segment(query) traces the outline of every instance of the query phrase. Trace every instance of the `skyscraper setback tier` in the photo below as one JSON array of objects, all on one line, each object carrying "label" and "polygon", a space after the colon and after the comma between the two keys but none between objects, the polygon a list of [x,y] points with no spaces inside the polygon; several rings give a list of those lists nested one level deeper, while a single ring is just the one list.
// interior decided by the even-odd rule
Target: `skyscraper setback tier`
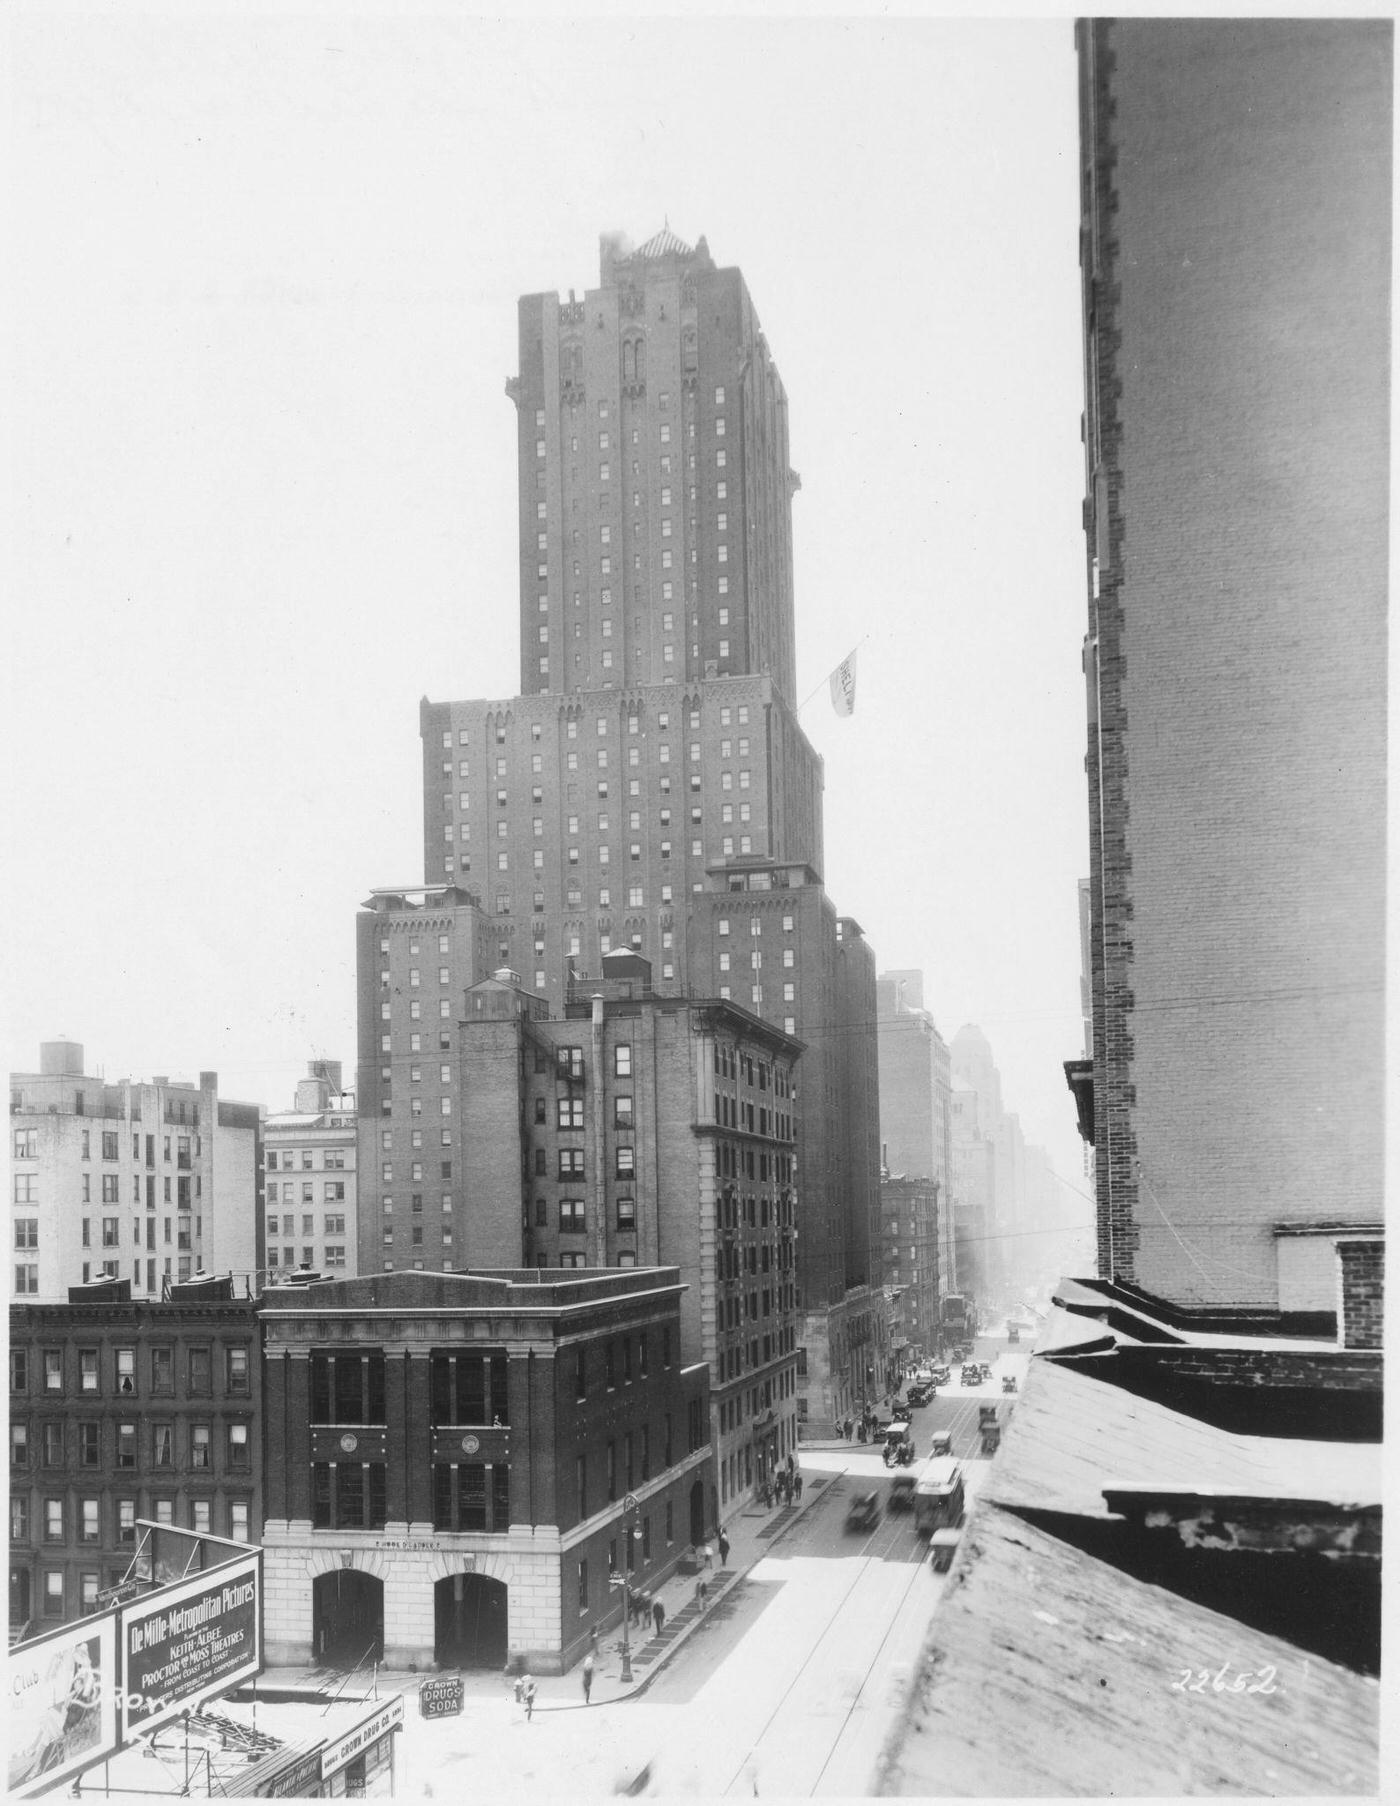
[{"label": "skyscraper setback tier", "polygon": [[524,296],[519,303],[519,372],[506,386],[518,409],[521,691],[564,692],[753,673],[770,675],[777,695],[791,707],[796,699],[790,497],[799,480],[788,466],[787,400],[740,272],[716,267],[703,238],[693,250],[666,230],[630,253],[616,237],[603,238],[599,287],[563,303],[555,293]]}]

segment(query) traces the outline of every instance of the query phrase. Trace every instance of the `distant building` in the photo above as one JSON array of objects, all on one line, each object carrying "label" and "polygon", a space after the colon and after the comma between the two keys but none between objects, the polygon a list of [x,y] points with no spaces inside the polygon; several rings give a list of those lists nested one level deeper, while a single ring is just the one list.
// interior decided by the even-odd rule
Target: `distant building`
[{"label": "distant building", "polygon": [[591,1632],[619,1622],[622,1596],[609,1579],[627,1570],[637,1586],[659,1583],[715,1526],[708,1510],[714,1459],[707,1433],[707,1368],[683,1359],[680,1317],[681,1280],[675,1267],[626,1271],[401,1272],[275,1288],[264,1298],[268,1464],[265,1635],[269,1663],[502,1669],[520,1662],[537,1672],[560,1672],[588,1650]]},{"label": "distant building", "polygon": [[1248,1310],[1318,1322],[1336,1312],[1336,1237],[1378,1233],[1383,1186],[1386,747],[1392,181],[1392,26],[1387,20],[1137,19],[1079,25],[1084,346],[1093,1126],[1100,1275],[1184,1308]]},{"label": "distant building", "polygon": [[940,1296],[945,1289],[940,1274],[939,1219],[939,1188],[932,1179],[892,1174],[882,1181],[882,1267],[885,1287],[892,1296],[892,1353],[898,1363],[937,1353],[939,1348]]},{"label": "distant building", "polygon": [[923,999],[923,973],[912,969],[881,973],[877,982],[877,1030],[879,1057],[879,1114],[884,1166],[889,1173],[930,1180],[937,1190],[939,1285],[945,1292],[959,1289],[955,1256],[954,1225],[952,1078],[950,1051]]},{"label": "distant building", "polygon": [[63,1301],[69,1287],[106,1277],[128,1279],[135,1297],[157,1299],[168,1282],[188,1279],[200,1269],[237,1274],[246,1289],[256,1268],[261,1155],[258,1107],[219,1098],[217,1073],[201,1072],[197,1085],[168,1079],[110,1082],[84,1073],[83,1047],[73,1041],[43,1043],[38,1073],[11,1073],[11,1107],[13,1291],[17,1299]]},{"label": "distant building", "polygon": [[138,1560],[141,1519],[256,1542],[261,1530],[262,1462],[259,1336],[255,1300],[231,1297],[232,1283],[175,1286],[169,1301],[132,1300],[129,1279],[93,1286],[72,1302],[10,1306],[10,1625],[12,1637],[27,1625],[30,1635],[97,1609],[100,1596],[132,1576],[142,1585],[154,1578],[148,1562]]},{"label": "distant building", "polygon": [[357,1270],[358,1218],[358,1163],[356,1099],[342,1090],[340,1062],[317,1059],[309,1064],[308,1077],[298,1083],[294,1110],[269,1114],[263,1124],[264,1163],[262,1265],[271,1277],[306,1266],[331,1276],[352,1276]]}]

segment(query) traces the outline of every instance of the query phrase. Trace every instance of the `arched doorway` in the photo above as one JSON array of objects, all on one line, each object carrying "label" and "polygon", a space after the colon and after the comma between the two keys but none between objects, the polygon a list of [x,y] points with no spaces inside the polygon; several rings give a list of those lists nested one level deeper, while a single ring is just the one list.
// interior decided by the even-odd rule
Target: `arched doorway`
[{"label": "arched doorway", "polygon": [[458,1572],[435,1583],[435,1659],[440,1666],[467,1669],[503,1669],[506,1663],[508,1644],[508,1586],[482,1574]]},{"label": "arched doorway", "polygon": [[354,1569],[338,1568],[318,1576],[313,1584],[313,1654],[318,1664],[336,1668],[353,1668],[365,1661],[383,1661],[383,1583],[376,1577]]},{"label": "arched doorway", "polygon": [[691,1486],[689,1500],[689,1539],[692,1544],[702,1543],[706,1536],[705,1520],[704,1487],[702,1481],[696,1480]]}]

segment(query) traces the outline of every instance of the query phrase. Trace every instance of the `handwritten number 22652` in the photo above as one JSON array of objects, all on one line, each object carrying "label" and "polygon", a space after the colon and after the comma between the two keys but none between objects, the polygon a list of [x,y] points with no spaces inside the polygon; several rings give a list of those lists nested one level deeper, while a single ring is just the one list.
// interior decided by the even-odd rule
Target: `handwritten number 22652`
[{"label": "handwritten number 22652", "polygon": [[1227,1662],[1218,1671],[1186,1669],[1179,1671],[1181,1677],[1172,1683],[1173,1690],[1185,1692],[1203,1693],[1209,1690],[1217,1692],[1274,1694],[1279,1689],[1275,1686],[1276,1666],[1264,1665],[1257,1671],[1243,1671],[1228,1682],[1225,1678],[1230,1666]]}]

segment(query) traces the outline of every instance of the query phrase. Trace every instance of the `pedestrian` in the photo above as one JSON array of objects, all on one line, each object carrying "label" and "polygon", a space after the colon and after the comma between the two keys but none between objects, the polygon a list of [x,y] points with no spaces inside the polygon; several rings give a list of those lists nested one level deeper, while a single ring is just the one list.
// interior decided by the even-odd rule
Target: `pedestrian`
[{"label": "pedestrian", "polygon": [[701,1546],[700,1552],[705,1570],[710,1570],[713,1566],[713,1552],[710,1544],[707,1542]]},{"label": "pedestrian", "polygon": [[595,1664],[593,1655],[591,1652],[585,1657],[582,1669],[582,1683],[585,1705],[589,1704],[594,1676]]},{"label": "pedestrian", "polygon": [[794,1477],[794,1485],[796,1498],[799,1503],[802,1497],[804,1481],[800,1469]]},{"label": "pedestrian", "polygon": [[730,1548],[729,1540],[726,1533],[721,1529],[717,1540],[717,1544],[722,1567],[727,1567],[727,1560]]},{"label": "pedestrian", "polygon": [[523,1704],[524,1672],[518,1672],[514,1680],[514,1695],[515,1703]]},{"label": "pedestrian", "polygon": [[632,1605],[634,1621],[639,1623],[644,1622],[650,1608],[651,1601],[649,1596],[643,1589],[637,1589],[632,1595]]},{"label": "pedestrian", "polygon": [[527,1722],[531,1720],[535,1701],[536,1689],[536,1684],[532,1676],[527,1673],[523,1678],[523,1695]]},{"label": "pedestrian", "polygon": [[787,1457],[787,1468],[790,1476],[795,1470],[795,1463],[793,1454],[790,1451]]},{"label": "pedestrian", "polygon": [[706,1605],[708,1589],[706,1582],[702,1576],[697,1581],[695,1596],[698,1608],[703,1611]]},{"label": "pedestrian", "polygon": [[599,1642],[599,1630],[596,1624],[590,1628],[590,1653],[595,1656],[598,1650]]},{"label": "pedestrian", "polygon": [[665,1620],[665,1608],[659,1599],[653,1601],[651,1609],[656,1634],[660,1636]]}]

